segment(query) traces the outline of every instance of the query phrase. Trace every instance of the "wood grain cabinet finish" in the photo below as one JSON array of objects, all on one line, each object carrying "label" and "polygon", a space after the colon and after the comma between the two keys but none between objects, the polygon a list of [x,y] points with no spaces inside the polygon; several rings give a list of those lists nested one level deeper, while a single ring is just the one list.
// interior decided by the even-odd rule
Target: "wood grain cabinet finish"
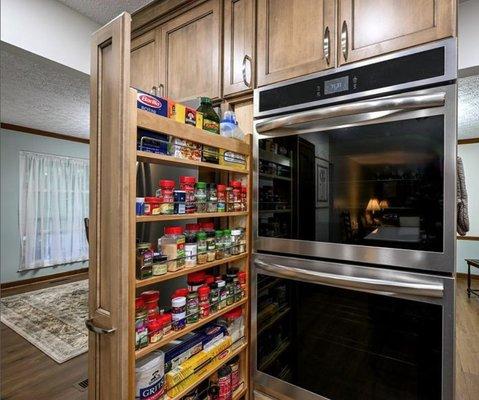
[{"label": "wood grain cabinet finish", "polygon": [[153,86],[158,87],[160,83],[159,66],[159,56],[160,46],[159,41],[160,37],[160,33],[158,29],[154,29],[132,40],[131,45],[130,72],[131,70],[131,86],[144,91],[149,92]]},{"label": "wood grain cabinet finish", "polygon": [[255,4],[253,0],[224,0],[223,47],[223,95],[226,97],[240,93],[244,93],[252,90],[254,86],[253,76],[254,68],[254,6]]},{"label": "wood grain cabinet finish", "polygon": [[401,49],[407,48],[455,35],[456,15],[456,0],[339,0],[338,21],[338,53],[339,64],[354,62]]},{"label": "wood grain cabinet finish", "polygon": [[257,0],[257,81],[260,86],[320,71],[334,66],[335,54],[335,0]]},{"label": "wood grain cabinet finish", "polygon": [[220,45],[221,41],[220,28],[220,0],[209,0],[186,12],[170,20],[161,26],[160,75],[160,81],[165,85],[165,95],[177,101],[182,101],[194,99],[200,96],[207,96],[213,99],[219,99],[221,95],[221,64],[220,59],[221,53]]}]

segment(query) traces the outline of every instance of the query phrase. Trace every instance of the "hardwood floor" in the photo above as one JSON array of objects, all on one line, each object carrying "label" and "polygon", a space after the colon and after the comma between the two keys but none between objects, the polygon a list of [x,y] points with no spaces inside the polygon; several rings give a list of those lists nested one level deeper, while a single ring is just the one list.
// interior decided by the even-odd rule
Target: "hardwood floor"
[{"label": "hardwood floor", "polygon": [[[466,278],[460,278],[457,280],[456,303],[456,400],[479,400],[479,297],[473,296],[469,299],[466,293]],[[479,279],[472,280],[472,287],[479,288]]]},{"label": "hardwood floor", "polygon": [[[87,353],[79,356],[63,364],[58,364],[10,329],[1,323],[1,400],[87,400],[87,392],[81,392],[72,385],[87,377]],[[468,300],[466,293],[466,282],[465,278],[459,278],[457,284],[456,309],[456,337],[457,341],[456,374],[456,400],[479,400],[479,298],[474,296]],[[48,286],[71,282],[83,278],[79,276],[52,283],[41,283],[25,287],[6,290],[2,292],[2,296],[10,295],[30,290],[36,290]],[[479,278],[473,281],[473,286],[479,287]]]},{"label": "hardwood floor", "polygon": [[[87,353],[74,358],[62,364],[58,364],[19,335],[3,324],[0,324],[1,361],[0,366],[1,396],[1,400],[87,400],[87,392],[81,392],[72,385],[87,377]],[[72,282],[87,278],[87,274],[80,275],[51,282],[43,282],[30,285],[2,290],[2,297]]]}]

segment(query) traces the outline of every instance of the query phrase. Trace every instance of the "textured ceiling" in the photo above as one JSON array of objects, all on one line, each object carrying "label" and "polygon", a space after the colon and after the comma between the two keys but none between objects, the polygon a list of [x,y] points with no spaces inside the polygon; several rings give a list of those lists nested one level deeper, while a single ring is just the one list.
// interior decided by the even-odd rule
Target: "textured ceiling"
[{"label": "textured ceiling", "polygon": [[479,138],[479,75],[472,76],[458,79],[458,139]]},{"label": "textured ceiling", "polygon": [[54,62],[3,42],[0,49],[1,77],[1,122],[68,135],[89,137],[89,75]]},{"label": "textured ceiling", "polygon": [[103,25],[110,21],[125,11],[131,13],[148,4],[154,0],[104,0],[100,1],[94,0],[57,0],[59,1],[67,6],[92,20],[102,25]]}]

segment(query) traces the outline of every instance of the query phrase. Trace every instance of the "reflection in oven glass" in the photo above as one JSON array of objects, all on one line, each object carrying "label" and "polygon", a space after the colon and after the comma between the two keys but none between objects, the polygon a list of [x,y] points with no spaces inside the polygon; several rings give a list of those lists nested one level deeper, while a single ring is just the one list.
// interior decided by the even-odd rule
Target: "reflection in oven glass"
[{"label": "reflection in oven glass", "polygon": [[257,286],[257,369],[266,374],[330,399],[339,400],[355,400],[359,399],[378,400],[436,400],[441,398],[442,332],[442,309],[440,305],[413,301],[284,279],[259,274]]},{"label": "reflection in oven glass", "polygon": [[391,122],[276,138],[260,139],[259,144],[259,187],[258,232],[260,236],[299,239],[304,240],[432,251],[441,252],[443,247],[444,129],[444,116],[431,117]]}]

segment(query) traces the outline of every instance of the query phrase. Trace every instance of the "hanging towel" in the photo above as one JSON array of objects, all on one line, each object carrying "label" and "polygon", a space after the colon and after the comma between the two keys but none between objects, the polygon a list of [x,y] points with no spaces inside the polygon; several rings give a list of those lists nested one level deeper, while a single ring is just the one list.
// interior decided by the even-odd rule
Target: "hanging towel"
[{"label": "hanging towel", "polygon": [[461,158],[457,156],[457,233],[462,236],[466,235],[469,230],[468,203],[468,199],[465,181],[463,162]]}]

